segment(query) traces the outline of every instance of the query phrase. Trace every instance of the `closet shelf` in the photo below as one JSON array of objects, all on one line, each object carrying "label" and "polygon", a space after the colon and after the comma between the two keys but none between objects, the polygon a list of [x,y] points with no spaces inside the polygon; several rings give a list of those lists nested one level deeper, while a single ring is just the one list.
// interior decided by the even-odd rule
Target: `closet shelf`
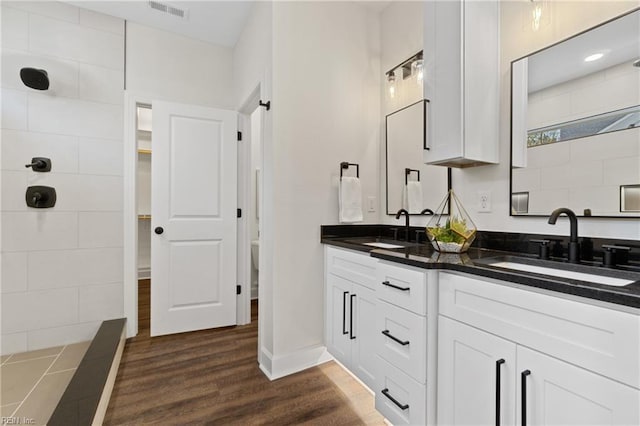
[{"label": "closet shelf", "polygon": [[141,220],[149,220],[151,219],[151,215],[147,215],[141,214],[143,215],[138,215],[138,219]]},{"label": "closet shelf", "polygon": [[138,151],[138,153],[143,154],[150,154],[152,153],[151,149],[145,149],[139,148]]}]

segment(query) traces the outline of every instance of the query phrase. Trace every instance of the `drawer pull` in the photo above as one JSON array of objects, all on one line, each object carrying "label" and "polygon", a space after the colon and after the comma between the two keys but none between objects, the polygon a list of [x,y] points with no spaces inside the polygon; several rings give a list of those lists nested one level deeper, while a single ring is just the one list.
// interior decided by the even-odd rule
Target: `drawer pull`
[{"label": "drawer pull", "polygon": [[403,341],[392,335],[389,331],[390,330],[383,330],[382,333],[384,335],[401,345],[405,346],[410,344],[410,341],[406,340],[407,341]]},{"label": "drawer pull", "polygon": [[500,426],[501,404],[501,365],[505,363],[505,360],[502,358],[496,361],[496,409],[495,422],[496,426]]},{"label": "drawer pull", "polygon": [[382,394],[385,396],[390,400],[398,407],[402,410],[405,410],[409,408],[409,405],[407,404],[402,404],[399,402],[389,394],[389,392],[388,388],[386,388],[382,390]]},{"label": "drawer pull", "polygon": [[402,287],[392,284],[388,281],[383,281],[382,284],[386,286],[390,287],[403,291],[409,291],[410,289],[410,287]]},{"label": "drawer pull", "polygon": [[356,337],[353,333],[353,303],[354,299],[357,295],[353,294],[351,295],[350,296],[350,327],[349,334],[350,340],[352,340],[356,339]]},{"label": "drawer pull", "polygon": [[349,292],[344,290],[343,295],[343,303],[342,322],[342,334],[345,335],[349,333],[346,329],[346,296]]},{"label": "drawer pull", "polygon": [[527,377],[531,374],[531,370],[525,370],[521,372],[521,414],[522,418],[521,422],[521,426],[526,426],[527,422],[527,388],[526,384]]}]

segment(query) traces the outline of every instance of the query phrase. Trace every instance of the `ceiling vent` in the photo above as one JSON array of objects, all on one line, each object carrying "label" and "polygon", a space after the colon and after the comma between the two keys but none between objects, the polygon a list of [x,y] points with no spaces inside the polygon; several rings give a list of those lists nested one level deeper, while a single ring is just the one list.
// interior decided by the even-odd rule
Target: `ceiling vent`
[{"label": "ceiling vent", "polygon": [[184,19],[188,19],[188,10],[179,8],[175,6],[169,4],[151,0],[148,3],[149,7],[155,10],[162,12]]}]

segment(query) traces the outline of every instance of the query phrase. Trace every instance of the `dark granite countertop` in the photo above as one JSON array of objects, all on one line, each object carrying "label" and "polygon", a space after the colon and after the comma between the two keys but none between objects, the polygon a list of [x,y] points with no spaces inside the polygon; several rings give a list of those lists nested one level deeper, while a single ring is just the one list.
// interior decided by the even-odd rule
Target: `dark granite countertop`
[{"label": "dark granite countertop", "polygon": [[[607,269],[593,266],[575,265],[558,261],[551,261],[554,266],[561,265],[560,269],[581,272],[594,272],[613,277],[631,280],[635,283],[620,287],[594,283],[568,278],[560,278],[529,272],[524,272],[489,265],[486,260],[494,258],[502,261],[517,260],[521,263],[537,266],[548,266],[550,261],[541,261],[533,254],[471,247],[465,254],[456,254],[440,253],[434,250],[429,243],[411,243],[408,247],[393,249],[382,249],[364,245],[367,242],[375,241],[377,237],[368,237],[359,233],[360,235],[339,236],[326,234],[321,238],[321,242],[330,245],[369,253],[372,257],[420,268],[456,271],[493,279],[564,293],[635,308],[640,308],[640,272],[618,269]],[[378,238],[379,241],[393,243],[393,241]]]}]

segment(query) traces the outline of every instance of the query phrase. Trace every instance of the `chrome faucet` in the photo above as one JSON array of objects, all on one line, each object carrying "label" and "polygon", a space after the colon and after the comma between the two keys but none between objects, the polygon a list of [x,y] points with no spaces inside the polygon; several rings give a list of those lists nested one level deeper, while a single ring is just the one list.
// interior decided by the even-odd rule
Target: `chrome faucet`
[{"label": "chrome faucet", "polygon": [[396,215],[396,219],[400,219],[401,215],[404,214],[405,216],[405,241],[409,241],[410,222],[410,218],[409,213],[408,211],[404,209],[399,209]]},{"label": "chrome faucet", "polygon": [[547,223],[554,225],[556,224],[557,219],[561,214],[565,214],[569,218],[570,224],[570,238],[568,250],[569,263],[580,263],[580,248],[578,240],[578,222],[576,214],[571,210],[567,208],[558,208],[552,212]]}]

